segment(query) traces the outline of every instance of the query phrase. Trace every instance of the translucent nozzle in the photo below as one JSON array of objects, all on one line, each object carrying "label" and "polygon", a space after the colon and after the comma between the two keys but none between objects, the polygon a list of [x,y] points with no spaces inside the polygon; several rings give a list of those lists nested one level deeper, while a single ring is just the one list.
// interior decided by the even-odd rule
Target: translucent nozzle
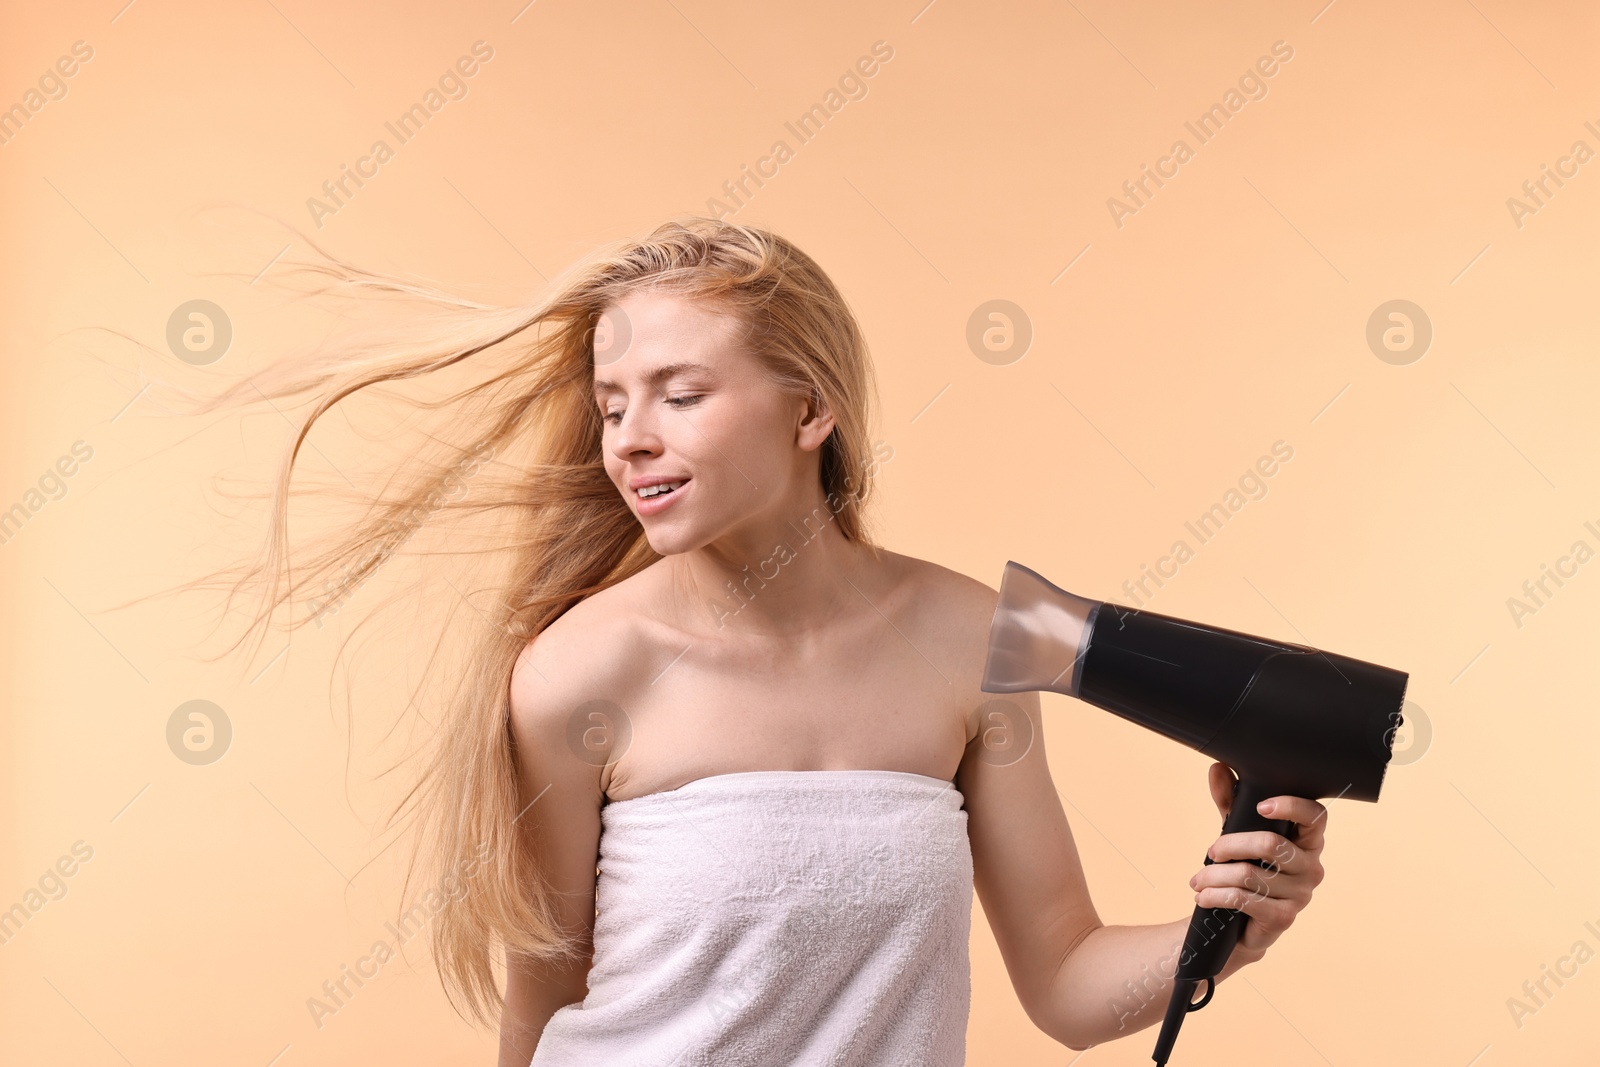
[{"label": "translucent nozzle", "polygon": [[982,692],[1005,693],[1046,690],[1076,697],[1079,693],[1083,657],[1087,651],[1095,617],[1102,603],[1066,592],[1023,565],[1008,560],[1002,578],[999,598],[991,625]]}]

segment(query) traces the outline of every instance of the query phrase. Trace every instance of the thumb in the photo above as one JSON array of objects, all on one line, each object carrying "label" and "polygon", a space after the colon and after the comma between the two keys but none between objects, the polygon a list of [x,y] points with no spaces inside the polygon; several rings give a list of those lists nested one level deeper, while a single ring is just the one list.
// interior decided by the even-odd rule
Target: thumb
[{"label": "thumb", "polygon": [[1231,769],[1225,763],[1215,762],[1209,768],[1209,788],[1218,810],[1225,819],[1230,811],[1238,781]]}]

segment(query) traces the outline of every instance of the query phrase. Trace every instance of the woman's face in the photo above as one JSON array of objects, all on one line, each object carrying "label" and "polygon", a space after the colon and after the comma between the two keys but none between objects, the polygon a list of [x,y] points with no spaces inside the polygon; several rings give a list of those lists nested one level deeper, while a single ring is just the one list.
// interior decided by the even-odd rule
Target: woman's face
[{"label": "woman's face", "polygon": [[[769,552],[790,521],[809,511],[823,495],[817,476],[818,450],[832,428],[832,417],[820,416],[807,401],[781,393],[743,340],[744,324],[731,313],[671,293],[641,291],[627,295],[603,315],[595,336],[595,399],[603,421],[603,456],[607,472],[641,522],[652,549],[666,556],[719,542],[736,557]],[[671,491],[643,497],[639,489],[658,484],[676,485]]]}]

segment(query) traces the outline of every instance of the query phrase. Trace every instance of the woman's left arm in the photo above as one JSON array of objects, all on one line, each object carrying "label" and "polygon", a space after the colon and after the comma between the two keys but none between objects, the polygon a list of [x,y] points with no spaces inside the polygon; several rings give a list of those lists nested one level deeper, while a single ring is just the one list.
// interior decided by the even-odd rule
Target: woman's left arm
[{"label": "woman's left arm", "polygon": [[[975,888],[1020,1001],[1029,1018],[1046,1034],[1073,1049],[1082,1049],[1138,1031],[1162,1020],[1172,988],[1171,980],[1190,920],[1188,915],[1167,924],[1106,927],[1091,900],[1078,851],[1046,759],[1038,692],[994,696],[980,692],[978,679],[963,669],[961,684],[969,686],[980,719],[958,769],[955,783],[965,797]],[[1251,917],[1217,982],[1261,957],[1293,922],[1325,875],[1320,861],[1327,810],[1313,799],[1275,796],[1269,817],[1298,824],[1295,841],[1266,831],[1229,834],[1217,838],[1193,883],[1196,904],[1240,909]],[[1233,797],[1233,773],[1220,762],[1208,770],[1213,801],[1225,818]],[[992,589],[974,615],[986,629],[997,594]],[[1250,858],[1272,863],[1271,870],[1253,865]]]},{"label": "woman's left arm", "polygon": [[[1155,925],[1105,926],[1091,901],[1073,838],[1045,758],[1037,694],[1011,694],[1004,699],[1011,709],[992,703],[961,764],[956,783],[965,797],[977,892],[1024,1010],[1039,1028],[1069,1048],[1082,1049],[1135,1032],[1162,1020],[1190,917]],[[1222,835],[1209,849],[1214,863],[1202,866],[1193,881],[1196,904],[1239,909],[1251,916],[1217,982],[1262,957],[1310,900],[1324,874],[1320,859],[1327,813],[1323,805],[1305,798],[1275,797],[1269,816],[1298,823],[1296,841],[1265,831]],[[1220,762],[1210,767],[1211,794],[1224,817],[1232,800],[1232,772]],[[1013,763],[994,756],[994,737],[1032,735],[1028,752]],[[1277,870],[1258,868],[1249,859],[1269,861]]]}]

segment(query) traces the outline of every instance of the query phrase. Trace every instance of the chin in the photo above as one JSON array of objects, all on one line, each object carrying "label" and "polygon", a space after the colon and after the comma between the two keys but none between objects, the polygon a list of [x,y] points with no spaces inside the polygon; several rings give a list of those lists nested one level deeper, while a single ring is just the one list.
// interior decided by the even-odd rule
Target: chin
[{"label": "chin", "polygon": [[684,535],[664,532],[651,533],[647,532],[646,539],[652,550],[663,556],[682,554],[701,546],[696,542],[692,541]]}]

